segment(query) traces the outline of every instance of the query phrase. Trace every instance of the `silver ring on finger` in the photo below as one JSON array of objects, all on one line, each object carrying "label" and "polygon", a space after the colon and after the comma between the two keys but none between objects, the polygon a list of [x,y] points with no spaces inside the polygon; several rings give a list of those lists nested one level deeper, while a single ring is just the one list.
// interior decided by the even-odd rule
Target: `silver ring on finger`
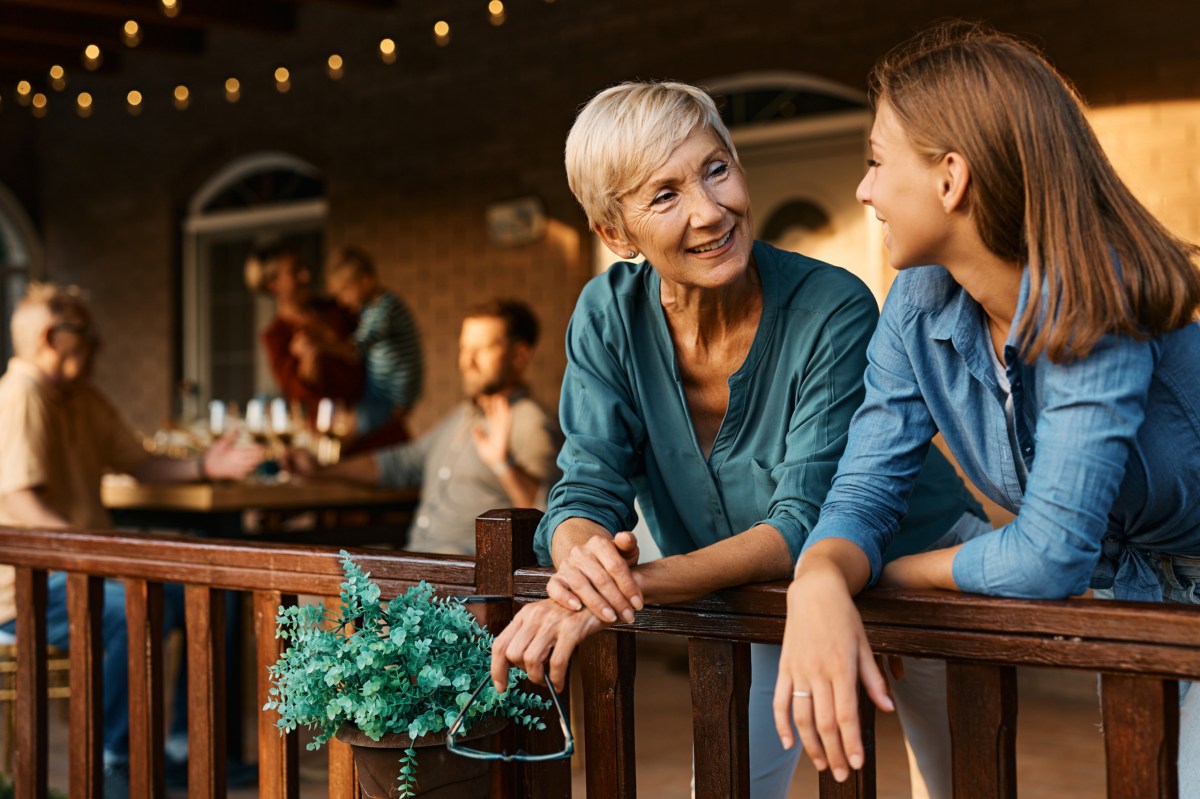
[{"label": "silver ring on finger", "polygon": [[792,692],[792,696],[798,698],[810,698],[813,696],[809,691],[795,690]]}]

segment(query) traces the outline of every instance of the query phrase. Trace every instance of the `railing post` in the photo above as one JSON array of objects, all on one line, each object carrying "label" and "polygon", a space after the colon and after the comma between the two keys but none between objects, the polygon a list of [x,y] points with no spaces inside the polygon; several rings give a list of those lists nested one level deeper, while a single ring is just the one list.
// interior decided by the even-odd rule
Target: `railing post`
[{"label": "railing post", "polygon": [[67,578],[67,596],[70,632],[69,652],[70,666],[70,752],[69,783],[71,796],[81,799],[96,799],[101,796],[103,773],[102,741],[103,651],[101,628],[103,617],[103,579],[80,573],[70,573]]},{"label": "railing post", "polygon": [[127,580],[125,586],[128,656],[129,700],[130,796],[138,799],[163,796],[165,792],[165,777],[163,755],[164,708],[163,703],[163,645],[164,598],[162,584],[138,580]]},{"label": "railing post", "polygon": [[1174,799],[1178,794],[1177,758],[1178,754],[1179,716],[1178,682],[1126,675],[1103,674],[1101,688],[1109,799]]},{"label": "railing post", "polygon": [[688,650],[692,700],[695,794],[698,799],[748,798],[750,794],[748,705],[751,680],[751,665],[749,644],[731,641],[688,638]]},{"label": "railing post", "polygon": [[187,635],[189,716],[188,795],[194,799],[224,799],[226,792],[225,688],[226,610],[225,592],[205,586],[188,584],[184,587]]},{"label": "railing post", "polygon": [[16,622],[17,649],[16,698],[16,718],[14,786],[16,796],[44,799],[48,793],[47,634],[45,619],[47,600],[47,572],[19,566],[16,570],[16,603],[18,611]]},{"label": "railing post", "polygon": [[297,732],[284,734],[275,726],[276,714],[261,709],[271,698],[269,693],[272,687],[268,667],[277,662],[284,649],[283,643],[275,634],[277,613],[281,605],[294,605],[298,602],[295,594],[283,594],[277,591],[259,591],[253,595],[256,645],[257,691],[257,727],[259,762],[259,796],[275,799],[297,799],[299,795],[298,762],[299,749]]},{"label": "railing post", "polygon": [[605,630],[590,637],[579,647],[579,662],[583,684],[586,745],[587,796],[592,797],[613,797],[617,799],[633,799],[636,795],[636,772],[634,726],[634,683],[636,667],[636,645],[632,634]]},{"label": "railing post", "polygon": [[1015,748],[1017,704],[1016,672],[1014,667],[948,661],[946,665],[947,679],[947,700],[951,733],[954,795],[982,799],[1016,799],[1016,753]]},{"label": "railing post", "polygon": [[[527,509],[490,510],[476,519],[476,592],[483,595],[513,597],[515,593],[514,573],[517,569],[535,567],[537,563],[533,548],[533,537],[542,514],[538,511]],[[492,794],[497,796],[515,796],[554,799],[571,796],[570,760],[531,764],[518,764],[515,769],[498,768]],[[502,738],[507,746],[515,745],[528,751],[548,751],[563,744],[557,726],[548,719],[545,732],[533,732],[511,726]],[[511,618],[514,608],[511,602],[485,605],[489,615],[485,624],[493,634],[498,634]],[[565,712],[569,713],[569,697],[565,691],[562,697]]]}]

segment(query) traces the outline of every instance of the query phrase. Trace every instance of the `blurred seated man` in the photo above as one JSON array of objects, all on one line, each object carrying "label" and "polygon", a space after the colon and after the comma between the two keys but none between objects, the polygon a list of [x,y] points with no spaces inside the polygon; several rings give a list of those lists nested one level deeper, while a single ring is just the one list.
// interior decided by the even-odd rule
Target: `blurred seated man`
[{"label": "blurred seated man", "polygon": [[[559,474],[555,461],[563,440],[555,417],[530,396],[524,379],[538,337],[539,325],[534,313],[522,302],[499,299],[468,311],[461,327],[458,364],[465,397],[434,429],[412,442],[342,461],[320,473],[391,487],[422,487],[422,495],[406,548],[415,551],[468,555],[475,553],[475,517],[493,507],[544,507],[546,493]],[[293,456],[293,469],[310,474],[316,469],[311,458],[297,451]]]},{"label": "blurred seated man", "polygon": [[313,416],[319,400],[326,397],[352,404],[360,400],[365,382],[362,363],[345,352],[351,345],[356,319],[331,299],[312,296],[311,272],[302,262],[298,250],[285,244],[274,244],[257,250],[247,261],[244,270],[245,283],[251,291],[275,298],[275,316],[260,336],[274,380],[288,402],[301,402]]},{"label": "blurred seated man", "polygon": [[409,440],[406,416],[420,396],[423,380],[423,362],[420,336],[413,317],[404,302],[380,283],[374,263],[366,253],[356,248],[345,248],[331,259],[326,281],[328,294],[348,312],[358,315],[358,325],[354,332],[351,355],[362,362],[365,368],[365,385],[362,397],[355,407],[358,445],[365,450]]},{"label": "blurred seated man", "polygon": [[[109,400],[90,382],[90,370],[99,341],[88,309],[77,291],[48,284],[32,284],[14,311],[11,324],[14,355],[0,381],[0,441],[4,441],[0,467],[0,525],[29,528],[73,528],[87,530],[111,528],[110,517],[100,498],[101,477],[107,471],[126,472],[147,482],[241,479],[261,461],[261,448],[235,446],[231,437],[225,437],[200,456],[182,461],[150,456]],[[102,632],[104,647],[104,753],[108,799],[127,791],[128,735],[128,660],[123,582],[105,581]],[[48,579],[47,634],[49,644],[66,649],[70,641],[66,601],[66,574],[54,573]],[[0,633],[15,633],[15,570],[9,566],[0,566]],[[183,625],[182,593],[177,586],[167,586],[165,618],[168,630]]]}]

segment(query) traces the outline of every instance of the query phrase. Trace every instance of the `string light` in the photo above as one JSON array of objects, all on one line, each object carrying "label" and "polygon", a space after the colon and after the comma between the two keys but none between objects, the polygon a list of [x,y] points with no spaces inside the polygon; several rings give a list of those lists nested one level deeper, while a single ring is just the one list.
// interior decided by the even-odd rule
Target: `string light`
[{"label": "string light", "polygon": [[344,72],[344,67],[343,58],[337,54],[331,54],[327,61],[327,71],[330,78],[334,80],[342,79]]},{"label": "string light", "polygon": [[437,45],[443,47],[447,46],[450,42],[450,25],[444,21],[439,21],[435,23],[433,30],[434,34],[434,40]]},{"label": "string light", "polygon": [[161,10],[165,17],[172,18],[177,17],[181,11],[182,4],[180,0],[161,0]]},{"label": "string light", "polygon": [[379,50],[381,60],[386,64],[391,64],[395,63],[397,55],[395,42],[390,38],[385,38],[380,41]]},{"label": "string light", "polygon": [[490,0],[488,7],[490,17],[490,21],[493,26],[498,26],[503,25],[506,19],[504,3],[500,0]]},{"label": "string light", "polygon": [[90,71],[95,71],[100,67],[103,59],[101,50],[99,46],[95,44],[89,44],[84,48],[83,55],[83,64],[86,69]]},{"label": "string light", "polygon": [[30,103],[32,92],[32,87],[29,81],[23,80],[17,84],[18,103],[22,106],[28,106]]},{"label": "string light", "polygon": [[31,101],[32,105],[32,112],[35,117],[40,118],[44,117],[47,113],[48,101],[46,95],[40,92],[34,94]]},{"label": "string light", "polygon": [[127,108],[130,114],[135,116],[141,113],[142,103],[143,98],[141,93],[136,90],[131,90],[127,95]]},{"label": "string light", "polygon": [[289,70],[284,67],[280,67],[275,70],[274,75],[277,90],[281,93],[285,93],[289,91],[291,87]]},{"label": "string light", "polygon": [[82,118],[87,118],[91,116],[93,104],[93,99],[89,92],[82,92],[77,96],[76,110],[78,115]]},{"label": "string light", "polygon": [[225,93],[227,101],[231,103],[236,103],[240,98],[240,81],[236,78],[231,77],[225,81]]},{"label": "string light", "polygon": [[173,96],[174,106],[181,111],[189,107],[190,94],[188,88],[184,85],[179,85],[174,88]]},{"label": "string light", "polygon": [[50,86],[56,91],[61,91],[66,88],[66,74],[64,69],[59,65],[54,65],[49,70]]},{"label": "string light", "polygon": [[125,45],[132,48],[137,46],[141,42],[142,36],[141,28],[136,20],[130,19],[125,22],[122,28],[122,39]]}]

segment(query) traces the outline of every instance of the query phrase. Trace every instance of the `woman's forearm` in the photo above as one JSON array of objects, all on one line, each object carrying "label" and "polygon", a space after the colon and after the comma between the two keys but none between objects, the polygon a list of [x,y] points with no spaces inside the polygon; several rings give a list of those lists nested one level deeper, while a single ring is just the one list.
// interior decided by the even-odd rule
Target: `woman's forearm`
[{"label": "woman's forearm", "polygon": [[648,603],[665,604],[690,600],[723,588],[750,583],[786,579],[791,569],[791,552],[781,535],[770,525],[758,525],[742,533],[688,554],[668,557],[636,567],[635,575]]},{"label": "woman's forearm", "polygon": [[953,576],[953,560],[962,545],[912,555],[900,558],[886,565],[877,584],[881,587],[898,588],[960,590]]}]

